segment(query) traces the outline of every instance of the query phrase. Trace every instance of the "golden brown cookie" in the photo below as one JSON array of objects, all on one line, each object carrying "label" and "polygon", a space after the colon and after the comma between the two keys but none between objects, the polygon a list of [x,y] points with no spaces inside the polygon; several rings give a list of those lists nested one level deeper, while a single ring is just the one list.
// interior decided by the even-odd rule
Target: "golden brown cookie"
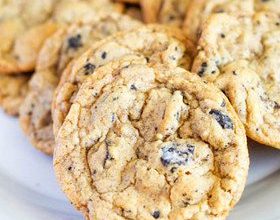
[{"label": "golden brown cookie", "polygon": [[78,91],[68,114],[58,134],[54,157],[54,165],[57,178],[63,190],[73,205],[89,220],[102,219],[111,220],[137,219],[141,220],[164,219],[224,219],[240,198],[245,185],[249,163],[245,132],[242,124],[226,97],[215,87],[211,84],[204,83],[199,77],[179,67],[157,64],[153,66],[148,64],[144,56],[127,58],[115,61],[97,69],[95,73],[86,78]]},{"label": "golden brown cookie", "polygon": [[189,6],[186,13],[186,17],[183,25],[184,31],[188,37],[194,41],[197,41],[201,33],[202,24],[204,23],[211,14],[227,12],[236,15],[248,15],[253,14],[254,10],[254,0],[241,0],[243,1],[237,0],[197,0],[189,2]]},{"label": "golden brown cookie", "polygon": [[181,27],[185,18],[189,4],[193,1],[191,0],[162,0],[161,10],[160,11],[158,17],[158,21],[163,24],[175,25],[176,26]]},{"label": "golden brown cookie", "polygon": [[[0,36],[0,74],[16,74],[33,71],[35,66],[37,56],[42,45],[45,39],[51,35],[56,30],[57,26],[77,20],[89,20],[96,14],[96,10],[100,12],[101,4],[105,6],[108,13],[114,9],[114,5],[108,1],[104,0],[102,1],[90,0],[86,1],[72,0],[45,0],[41,1],[35,0],[21,0],[15,1],[11,0],[7,0],[2,6],[0,10],[0,29],[6,31],[1,31]],[[103,11],[104,14],[105,9]]]},{"label": "golden brown cookie", "polygon": [[163,26],[145,26],[127,33],[122,33],[117,36],[114,36],[96,44],[88,51],[75,61],[75,66],[67,68],[63,74],[55,94],[54,97],[52,111],[54,123],[54,133],[56,135],[68,112],[70,107],[81,84],[88,75],[94,74],[96,68],[101,66],[113,60],[117,60],[126,55],[133,54],[140,54],[146,57],[149,63],[163,63],[172,67],[181,66],[189,70],[192,60],[193,54],[195,50],[193,45],[183,34],[180,30]]},{"label": "golden brown cookie", "polygon": [[[42,1],[30,0],[31,1],[23,0],[16,1],[8,0],[2,4],[0,11],[0,29],[5,31],[1,31],[0,36],[0,74],[16,74],[20,72],[27,72],[32,70],[30,66],[34,65],[34,60],[30,61],[30,59],[33,59],[33,54],[38,52],[39,48],[38,47],[42,42],[42,40],[50,35],[55,29],[54,24],[49,23],[43,24],[49,17],[53,9],[55,4],[53,0],[46,0]],[[32,55],[29,60],[28,55]]]},{"label": "golden brown cookie", "polygon": [[20,115],[20,123],[25,133],[29,138],[32,144],[38,149],[47,154],[51,155],[53,151],[54,143],[52,118],[51,115],[51,106],[53,93],[60,79],[61,74],[69,62],[84,52],[94,43],[120,31],[128,31],[138,27],[142,24],[127,17],[119,14],[111,13],[111,15],[96,16],[94,21],[77,23],[68,28],[61,29],[48,39],[40,52],[37,63],[36,70],[31,81],[29,91],[21,108]]},{"label": "golden brown cookie", "polygon": [[250,16],[246,16],[238,17],[233,15],[223,14],[212,15],[204,25],[201,37],[199,40],[199,52],[193,64],[192,70],[204,79],[210,82],[214,82],[227,95],[239,116],[245,126],[248,137],[263,144],[277,148],[280,148],[280,89],[279,84],[280,52],[280,18],[278,14],[270,11],[256,12]]},{"label": "golden brown cookie", "polygon": [[[52,22],[47,22],[41,25],[38,25],[25,32],[19,37],[17,39],[14,45],[13,57],[15,55],[15,62],[10,62],[12,59],[7,62],[3,60],[0,65],[11,73],[18,73],[23,72],[30,71],[34,68],[38,54],[46,38],[52,35],[57,29],[57,25]],[[17,68],[17,72],[13,71]]]}]

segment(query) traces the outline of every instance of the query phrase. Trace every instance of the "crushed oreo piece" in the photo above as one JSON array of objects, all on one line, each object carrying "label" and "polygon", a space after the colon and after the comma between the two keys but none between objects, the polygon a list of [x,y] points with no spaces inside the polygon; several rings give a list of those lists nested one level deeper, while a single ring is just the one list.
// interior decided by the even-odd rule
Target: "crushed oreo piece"
[{"label": "crushed oreo piece", "polygon": [[103,59],[106,59],[107,55],[107,52],[104,51],[101,55],[102,60]]},{"label": "crushed oreo piece", "polygon": [[158,219],[160,216],[160,211],[154,211],[152,214],[152,216],[156,219]]},{"label": "crushed oreo piece", "polygon": [[161,161],[164,166],[175,165],[186,165],[189,161],[193,155],[195,146],[189,144],[185,144],[171,143],[173,144],[168,144],[168,145],[162,148],[162,152]]},{"label": "crushed oreo piece", "polygon": [[198,74],[201,78],[204,74],[208,66],[209,65],[205,62],[204,61],[201,65],[201,67],[198,73]]},{"label": "crushed oreo piece", "polygon": [[111,116],[111,122],[114,122],[116,119],[114,112]]},{"label": "crushed oreo piece", "polygon": [[96,67],[94,64],[88,63],[86,64],[85,64],[83,68],[84,68],[84,73],[85,75],[89,75],[93,73]]},{"label": "crushed oreo piece", "polygon": [[73,36],[68,39],[68,47],[71,48],[76,49],[83,46],[81,40],[81,35],[79,34],[75,35],[77,36]]},{"label": "crushed oreo piece", "polygon": [[137,90],[137,88],[133,83],[130,87],[131,90]]},{"label": "crushed oreo piece", "polygon": [[221,102],[221,107],[225,107],[226,105],[226,103],[224,99],[222,103]]},{"label": "crushed oreo piece", "polygon": [[233,129],[233,123],[230,117],[225,114],[222,112],[218,110],[214,109],[213,109],[208,113],[213,116],[218,123],[220,124],[223,129]]},{"label": "crushed oreo piece", "polygon": [[106,140],[105,142],[106,148],[106,152],[103,164],[104,169],[105,168],[106,162],[109,160],[114,160],[114,159],[111,155],[109,151],[109,147],[111,144],[111,142]]}]

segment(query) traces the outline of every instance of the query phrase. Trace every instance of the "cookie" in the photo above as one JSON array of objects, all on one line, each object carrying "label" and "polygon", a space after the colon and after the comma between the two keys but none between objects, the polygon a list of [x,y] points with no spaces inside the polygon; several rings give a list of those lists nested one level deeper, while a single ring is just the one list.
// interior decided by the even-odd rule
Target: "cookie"
[{"label": "cookie", "polygon": [[[0,10],[0,30],[6,30],[0,33],[0,74],[16,74],[33,71],[35,66],[37,56],[42,45],[45,39],[51,35],[58,28],[57,26],[77,20],[88,20],[95,15],[95,8],[100,8],[101,1],[97,1],[59,0],[61,1],[47,0],[40,1],[34,0],[21,0],[17,1],[7,0]],[[106,4],[107,10],[110,11],[110,8]],[[102,2],[108,2],[104,0]]]},{"label": "cookie", "polygon": [[184,19],[186,15],[186,11],[189,5],[192,1],[188,0],[156,0],[152,1],[146,0],[141,0],[140,2],[142,10],[144,21],[147,23],[155,23],[157,22],[163,24],[167,24],[176,26],[181,27],[183,23]]},{"label": "cookie", "polygon": [[160,23],[165,24],[175,25],[176,26],[181,27],[185,18],[187,9],[192,1],[193,0],[163,0],[162,3],[161,9],[158,16],[160,17],[158,19]]},{"label": "cookie", "polygon": [[140,5],[144,22],[149,23],[154,23],[167,24],[176,26],[181,27],[185,18],[186,14],[186,11],[189,5],[192,1],[190,0],[136,0],[118,0],[118,2],[122,2],[129,3],[135,5]]},{"label": "cookie", "polygon": [[124,11],[122,5],[118,4],[114,4],[109,0],[59,0],[61,1],[55,8],[52,18],[54,20],[58,23],[62,23],[71,24],[75,21],[83,21],[85,22],[94,21],[96,16],[98,16],[104,14],[109,14],[112,12],[120,12]]},{"label": "cookie", "polygon": [[278,14],[268,11],[254,13],[252,16],[238,17],[226,14],[220,14],[212,15],[204,25],[201,37],[199,41],[199,52],[194,61],[192,70],[204,79],[210,82],[214,82],[227,95],[239,116],[245,126],[248,137],[260,143],[280,149],[280,96],[279,77],[280,55],[279,51],[280,45],[279,41],[280,33],[280,19]]},{"label": "cookie", "polygon": [[42,42],[44,38],[48,37],[55,29],[54,24],[43,24],[48,18],[54,6],[54,1],[50,0],[38,1],[32,0],[28,1],[26,0],[14,1],[10,0],[4,2],[0,10],[0,29],[5,31],[0,32],[0,74],[16,74],[20,72],[27,72],[31,70],[30,66],[34,65],[33,59],[31,63],[27,55],[33,56],[33,54],[38,52],[39,48],[38,47]]},{"label": "cookie", "polygon": [[202,25],[207,19],[211,14],[220,13],[224,12],[231,13],[235,15],[248,15],[253,14],[254,10],[254,0],[242,0],[244,1],[236,0],[197,0],[195,1],[190,1],[188,6],[184,23],[183,27],[184,31],[188,37],[194,41],[197,41],[201,33],[201,29]]},{"label": "cookie", "polygon": [[7,75],[0,75],[0,107],[8,114],[14,116],[18,116],[20,106],[24,99],[27,93],[28,86],[28,82],[31,76],[27,75],[15,75],[11,76]]},{"label": "cookie", "polygon": [[54,166],[57,178],[63,190],[73,205],[83,214],[86,219],[190,219],[224,219],[238,201],[244,188],[248,170],[248,153],[244,128],[226,97],[215,87],[211,84],[204,83],[199,77],[179,67],[169,66],[163,64],[149,65],[144,57],[127,60],[118,60],[97,69],[95,74],[88,77],[81,86],[75,98],[68,114],[58,134],[54,157]]},{"label": "cookie", "polygon": [[22,23],[24,25],[28,27],[30,27],[41,23],[47,20],[52,13],[53,9],[55,5],[56,1],[52,0],[43,0],[39,1],[33,0],[2,0],[0,3],[0,18],[1,22],[10,19],[14,18],[12,19],[18,18],[18,21]]},{"label": "cookie", "polygon": [[79,59],[75,61],[74,67],[68,67],[62,76],[59,84],[54,95],[52,113],[54,124],[54,132],[56,136],[59,129],[65,118],[74,99],[79,87],[85,78],[94,73],[96,68],[111,61],[120,59],[122,56],[132,54],[141,54],[146,57],[149,63],[163,63],[172,67],[181,66],[189,70],[195,50],[193,45],[183,34],[180,30],[174,28],[155,25],[157,26],[144,26],[128,33],[122,33],[117,36],[116,35],[97,44],[91,49],[84,54]]},{"label": "cookie", "polygon": [[31,81],[29,91],[21,108],[20,115],[20,122],[21,126],[33,145],[38,149],[47,154],[52,154],[54,145],[53,128],[51,114],[51,106],[53,93],[59,81],[62,72],[70,61],[77,57],[88,49],[90,45],[110,35],[119,31],[128,31],[141,25],[140,23],[120,14],[113,13],[110,15],[96,16],[94,21],[86,22],[81,22],[74,24],[68,28],[60,29],[46,41],[40,52],[37,62],[36,70]]}]

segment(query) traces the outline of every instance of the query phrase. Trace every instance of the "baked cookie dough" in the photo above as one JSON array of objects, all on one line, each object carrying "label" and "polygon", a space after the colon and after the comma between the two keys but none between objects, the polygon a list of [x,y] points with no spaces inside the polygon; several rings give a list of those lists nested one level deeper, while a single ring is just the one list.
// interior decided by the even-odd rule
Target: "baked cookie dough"
[{"label": "baked cookie dough", "polygon": [[180,27],[181,27],[185,18],[187,9],[192,1],[193,0],[163,0],[162,3],[161,9],[158,16],[158,21],[163,24],[167,24],[174,25]]},{"label": "baked cookie dough", "polygon": [[192,1],[190,0],[117,0],[117,2],[121,2],[126,3],[133,5],[140,5],[143,20],[147,23],[153,23],[168,24],[176,26],[181,27],[185,18],[187,9],[189,5]]},{"label": "baked cookie dough", "polygon": [[203,24],[211,14],[220,13],[227,13],[231,14],[235,16],[249,16],[254,14],[254,12],[259,12],[265,10],[269,12],[273,12],[280,13],[280,0],[271,0],[267,1],[259,0],[241,0],[243,1],[237,0],[196,0],[194,1],[190,1],[189,5],[187,9],[186,16],[183,27],[185,32],[188,37],[194,41],[196,41],[199,39],[202,29]]},{"label": "baked cookie dough", "polygon": [[154,1],[146,0],[140,0],[144,21],[148,23],[155,23],[168,24],[180,27],[183,23],[184,19],[185,18],[187,9],[191,1],[189,0],[152,0]]},{"label": "baked cookie dough", "polygon": [[0,34],[0,74],[17,74],[21,72],[28,72],[32,70],[31,66],[35,64],[34,54],[37,54],[44,39],[54,32],[56,28],[55,24],[49,22],[45,23],[52,11],[54,6],[54,0],[48,0],[41,1],[33,0],[23,0],[15,1],[9,0],[11,1],[5,1],[1,7],[0,12],[0,29],[2,30]]},{"label": "baked cookie dough", "polygon": [[280,52],[280,18],[278,14],[268,11],[254,13],[252,16],[237,17],[226,14],[220,14],[212,15],[205,24],[199,43],[199,52],[191,69],[205,80],[213,82],[227,95],[239,116],[245,126],[248,136],[257,142],[274,147],[280,148],[280,89],[279,84]]},{"label": "baked cookie dough", "polygon": [[74,66],[66,69],[63,74],[54,96],[52,109],[52,113],[54,124],[54,134],[56,135],[68,112],[70,107],[81,84],[87,76],[94,73],[96,68],[101,66],[111,61],[119,59],[125,55],[134,54],[140,54],[146,57],[149,63],[161,63],[173,67],[182,66],[187,69],[189,69],[195,52],[194,45],[185,37],[181,31],[175,28],[156,25],[144,26],[128,33],[120,33],[117,37],[116,35],[96,44],[73,64]]},{"label": "baked cookie dough", "polygon": [[43,46],[38,57],[36,69],[31,81],[29,91],[21,108],[20,115],[20,123],[25,133],[36,148],[51,156],[54,146],[53,127],[51,113],[51,106],[53,94],[55,89],[58,84],[62,72],[70,61],[85,52],[93,43],[103,39],[119,31],[128,31],[138,27],[142,24],[125,16],[111,12],[111,15],[96,16],[94,21],[77,23],[68,28],[60,29],[48,39]]},{"label": "baked cookie dough", "polygon": [[58,134],[54,157],[54,166],[57,178],[63,190],[73,205],[89,220],[102,219],[110,220],[137,219],[224,219],[240,198],[245,184],[249,163],[245,132],[242,124],[226,97],[215,87],[211,84],[204,83],[199,77],[181,68],[162,65],[151,66],[146,63],[146,58],[131,58],[115,61],[97,69],[94,75],[90,75],[84,82],[77,93],[69,112]]},{"label": "baked cookie dough", "polygon": [[107,2],[106,9],[110,12],[110,7],[107,7],[108,4],[113,4],[108,1],[96,1],[90,0],[86,1],[70,0],[39,0],[20,0],[16,1],[12,0],[7,0],[0,3],[0,29],[6,31],[1,31],[0,36],[0,74],[16,74],[33,71],[35,66],[37,56],[42,45],[46,38],[56,31],[58,25],[66,24],[75,20],[87,20],[95,15],[96,8],[99,9],[101,2]]},{"label": "baked cookie dough", "polygon": [[184,31],[188,37],[194,41],[197,41],[201,33],[201,29],[203,24],[211,14],[227,12],[227,13],[231,13],[235,15],[248,15],[253,14],[254,10],[254,0],[241,0],[243,1],[237,0],[196,0],[194,1],[190,1],[189,5],[187,9],[186,15],[183,27]]},{"label": "baked cookie dough", "polygon": [[31,76],[27,75],[15,75],[11,76],[7,75],[0,75],[0,107],[8,114],[14,116],[18,116],[20,107],[23,101],[26,96],[28,88],[28,82]]}]

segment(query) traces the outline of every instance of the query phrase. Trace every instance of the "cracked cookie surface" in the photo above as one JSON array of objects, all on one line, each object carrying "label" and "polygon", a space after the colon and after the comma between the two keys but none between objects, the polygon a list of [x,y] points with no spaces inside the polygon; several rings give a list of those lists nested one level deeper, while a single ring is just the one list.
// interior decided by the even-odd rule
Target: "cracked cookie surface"
[{"label": "cracked cookie surface", "polygon": [[254,11],[254,0],[242,0],[244,1],[236,0],[198,0],[194,1],[191,1],[187,10],[185,19],[183,27],[186,34],[191,40],[197,41],[201,33],[201,29],[203,24],[211,14],[220,13],[224,12],[231,13],[237,15],[251,15]]},{"label": "cracked cookie surface", "polygon": [[49,0],[38,1],[36,0],[20,0],[16,1],[8,0],[0,3],[1,6],[0,11],[0,29],[5,31],[0,32],[0,74],[17,74],[27,72],[31,72],[34,68],[39,51],[45,39],[51,35],[60,25],[75,21],[76,20],[88,20],[96,14],[96,10],[100,8],[101,2],[108,3],[103,7],[106,7],[107,11],[113,10],[108,1],[104,0],[100,2],[92,0],[85,1],[71,0],[57,0],[59,1]]},{"label": "cracked cookie surface", "polygon": [[222,13],[227,13],[231,14],[235,16],[246,16],[251,15],[255,12],[263,11],[264,10],[272,12],[280,13],[280,0],[271,0],[267,1],[259,0],[242,0],[244,1],[236,0],[197,0],[195,1],[191,1],[187,9],[186,17],[184,23],[184,30],[187,36],[192,40],[197,41],[201,33],[202,28],[203,24],[211,14]]},{"label": "cracked cookie surface", "polygon": [[52,110],[54,125],[54,133],[56,135],[67,114],[78,89],[85,78],[94,73],[96,68],[109,62],[130,54],[140,54],[146,57],[149,63],[163,63],[167,65],[175,67],[179,65],[189,69],[193,57],[194,47],[192,43],[187,39],[186,39],[181,31],[174,28],[165,27],[155,25],[157,26],[152,26],[142,27],[128,33],[121,33],[98,43],[95,45],[73,64],[73,67],[69,66],[63,74],[54,96]]},{"label": "cracked cookie surface", "polygon": [[179,67],[158,64],[154,65],[149,65],[144,57],[129,57],[125,60],[115,61],[97,69],[95,74],[85,79],[78,92],[67,116],[58,134],[54,157],[54,165],[56,174],[61,186],[73,205],[84,214],[86,219],[215,219],[224,219],[239,199],[245,186],[249,163],[245,131],[242,124],[226,97],[213,85],[204,83],[199,77]]},{"label": "cracked cookie surface", "polygon": [[94,21],[86,22],[81,22],[74,24],[68,28],[60,29],[48,39],[43,46],[38,57],[36,68],[36,70],[31,80],[29,91],[21,108],[20,115],[20,120],[21,126],[35,147],[47,154],[52,154],[54,145],[53,127],[51,113],[51,106],[53,94],[55,89],[58,84],[62,72],[66,67],[69,62],[83,53],[94,43],[120,31],[129,31],[140,26],[140,23],[129,18],[129,17],[114,13],[109,14],[96,17]]},{"label": "cracked cookie surface", "polygon": [[280,37],[280,19],[278,14],[268,11],[254,13],[250,16],[237,17],[232,15],[222,14],[212,15],[205,24],[199,43],[199,51],[193,65],[192,70],[205,80],[213,82],[227,95],[239,116],[245,126],[248,136],[254,140],[260,143],[274,147],[280,148],[280,120],[279,122],[280,110],[279,106],[280,100],[279,76],[280,56],[279,51],[280,45],[279,41]]},{"label": "cracked cookie surface", "polygon": [[[0,74],[15,74],[24,71],[30,71],[29,66],[33,64],[33,60],[31,60],[36,52],[38,52],[40,46],[43,40],[55,30],[55,25],[51,23],[44,24],[52,13],[56,1],[50,0],[39,1],[33,0],[28,1],[26,0],[15,1],[11,0],[9,1],[3,1],[0,10],[0,29],[5,31],[0,32]],[[36,41],[34,38],[35,35]]]}]

